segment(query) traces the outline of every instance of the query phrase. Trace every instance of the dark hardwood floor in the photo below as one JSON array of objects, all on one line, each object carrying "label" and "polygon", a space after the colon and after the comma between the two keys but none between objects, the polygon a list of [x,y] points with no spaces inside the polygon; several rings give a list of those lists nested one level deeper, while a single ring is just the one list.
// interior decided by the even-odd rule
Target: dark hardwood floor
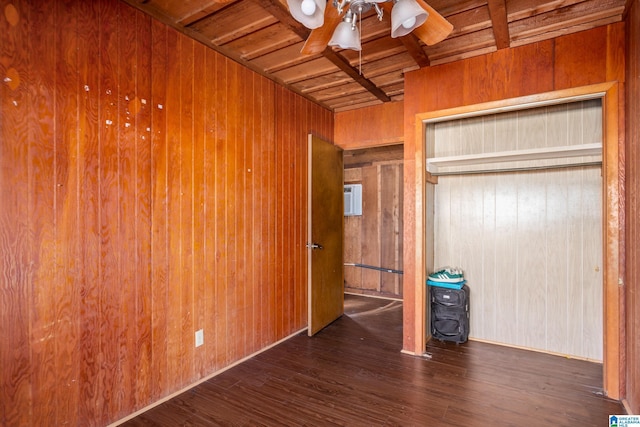
[{"label": "dark hardwood floor", "polygon": [[609,414],[624,414],[620,403],[601,396],[602,370],[599,364],[471,341],[461,345],[430,341],[426,349],[433,357],[416,357],[400,353],[402,338],[402,308],[399,302],[346,295],[345,315],[312,338],[301,334],[126,422],[124,426],[315,426],[334,425],[359,426],[607,426]]}]

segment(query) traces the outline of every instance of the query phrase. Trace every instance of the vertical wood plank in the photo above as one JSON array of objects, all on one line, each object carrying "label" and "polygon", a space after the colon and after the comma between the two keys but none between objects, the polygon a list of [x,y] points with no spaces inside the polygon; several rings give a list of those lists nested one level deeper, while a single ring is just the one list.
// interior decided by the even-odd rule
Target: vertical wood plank
[{"label": "vertical wood plank", "polygon": [[[570,248],[570,227],[571,221],[568,204],[571,185],[569,181],[570,176],[565,170],[550,171],[546,174],[547,200],[546,212],[547,232],[546,238],[547,246],[546,262],[548,271],[555,271],[559,272],[556,278],[547,278],[548,282],[547,293],[548,297],[547,306],[547,319],[546,330],[548,344],[561,353],[571,354],[569,342],[579,337],[574,334],[568,332],[572,312],[578,304],[567,301],[567,296],[576,280],[573,275],[580,271],[581,267],[570,264],[570,256],[572,252]],[[563,105],[548,108],[548,123],[546,135],[547,146],[567,144],[569,136],[567,105]]]},{"label": "vertical wood plank", "polygon": [[[482,218],[483,229],[482,240],[483,257],[481,286],[480,284],[481,296],[476,291],[471,297],[478,302],[474,307],[475,311],[481,311],[476,316],[483,324],[482,332],[489,340],[497,340],[500,328],[497,319],[502,307],[497,304],[498,283],[497,282],[499,270],[497,261],[496,246],[497,235],[496,228],[497,210],[496,201],[497,197],[496,182],[499,178],[497,175],[485,176],[484,183],[486,190],[483,194],[482,207],[483,205]],[[493,133],[489,132],[485,137],[493,138]]]},{"label": "vertical wood plank", "polygon": [[99,2],[83,2],[78,7],[78,32],[84,35],[78,38],[78,85],[79,95],[78,125],[81,155],[80,156],[83,166],[79,196],[81,203],[78,227],[81,239],[82,284],[80,288],[80,325],[79,338],[81,342],[78,367],[81,398],[78,402],[78,420],[101,419],[103,409],[98,404],[101,392],[101,383],[95,379],[101,378],[101,362],[99,358],[101,350],[101,280],[100,259],[101,255],[100,204],[100,159],[101,155],[99,113],[101,85],[100,74],[96,71],[99,66],[100,44],[99,27],[93,24],[99,19],[100,7]]},{"label": "vertical wood plank", "polygon": [[55,198],[56,250],[59,256],[56,262],[55,280],[56,284],[54,291],[57,295],[56,334],[59,340],[57,344],[57,361],[56,369],[58,373],[56,390],[67,389],[69,394],[57,399],[58,422],[62,424],[77,422],[77,402],[79,394],[76,370],[79,363],[78,352],[78,321],[77,317],[80,280],[79,249],[80,238],[78,233],[79,213],[79,199],[80,143],[78,139],[77,119],[79,88],[77,77],[77,11],[58,2],[56,14],[59,22],[64,22],[57,45],[56,90],[56,127],[55,155],[56,191]]},{"label": "vertical wood plank", "polygon": [[[584,234],[584,217],[581,213],[584,204],[582,186],[582,174],[578,173],[567,176],[568,186],[576,190],[569,192],[567,200],[569,217],[568,228],[570,239],[567,257],[570,268],[568,272],[567,282],[569,286],[566,294],[570,302],[567,307],[567,320],[568,336],[567,343],[571,351],[584,352],[584,325],[585,319],[584,302],[585,298],[584,291],[584,272],[586,267],[584,263],[583,238]],[[583,133],[583,124],[581,120],[581,108],[577,105],[567,106],[565,127],[567,142],[575,142],[580,141]],[[580,286],[570,286],[579,282]]]},{"label": "vertical wood plank", "polygon": [[[460,209],[457,213],[459,218],[457,239],[457,260],[452,264],[463,269],[465,276],[469,279],[482,276],[483,260],[484,226],[483,222],[484,184],[484,175],[473,178],[477,185],[467,186],[465,180],[461,178],[457,182],[460,196],[452,195],[452,198],[459,199]],[[480,294],[479,289],[482,285],[477,279],[468,283],[473,292],[474,306],[470,313],[470,322],[474,327],[474,333],[482,332],[482,324],[479,320],[482,311],[476,309],[477,303],[482,301],[482,298],[477,298]],[[481,130],[477,125],[478,121],[473,121],[469,133],[462,137],[471,141],[475,148],[480,140]],[[480,239],[476,240],[479,235]]]},{"label": "vertical wood plank", "polygon": [[134,269],[136,286],[134,320],[137,324],[137,333],[133,340],[138,353],[133,365],[134,389],[133,403],[136,409],[143,407],[150,400],[152,371],[151,361],[152,355],[152,295],[151,266],[152,190],[151,159],[151,81],[152,72],[151,57],[151,18],[138,12],[135,17],[136,38],[135,93],[129,101],[129,110],[132,116],[135,129],[136,160],[135,171],[136,190],[135,205],[136,261],[137,265]]},{"label": "vertical wood plank", "polygon": [[[450,245],[452,240],[449,234],[450,232],[448,225],[451,217],[451,197],[453,193],[452,186],[454,181],[450,179],[439,179],[438,184],[434,191],[434,213],[436,206],[439,217],[438,221],[434,221],[433,235],[434,255],[433,264],[434,262],[434,270],[438,269],[448,264],[451,254]],[[430,274],[432,271],[428,271]]]},{"label": "vertical wood plank", "polygon": [[[252,148],[251,165],[252,163],[253,196],[255,213],[253,218],[251,250],[253,254],[253,261],[257,267],[253,269],[254,291],[253,296],[254,300],[253,313],[256,329],[255,334],[255,344],[260,345],[265,341],[265,337],[268,326],[265,322],[264,314],[267,301],[265,289],[266,265],[267,257],[265,251],[267,247],[266,230],[266,199],[265,195],[266,187],[266,168],[263,148],[258,145]],[[269,137],[265,119],[269,108],[264,102],[264,96],[265,82],[259,78],[255,83],[253,98],[255,105],[257,123],[254,137],[257,142]]]},{"label": "vertical wood plank", "polygon": [[216,128],[213,124],[220,120],[217,114],[216,105],[217,54],[212,51],[205,49],[204,54],[204,88],[203,121],[204,132],[203,151],[203,190],[204,206],[203,213],[205,217],[203,223],[203,230],[204,238],[202,274],[204,283],[204,311],[201,326],[204,326],[205,353],[204,370],[216,368],[217,340],[217,318],[216,303],[217,297],[216,266],[216,186]]},{"label": "vertical wood plank", "polygon": [[[41,125],[29,127],[27,169],[29,193],[34,196],[28,197],[29,251],[32,255],[33,265],[30,287],[32,309],[31,314],[31,346],[33,402],[42,409],[34,414],[31,423],[44,425],[52,420],[58,423],[58,407],[65,402],[55,393],[63,368],[57,349],[59,345],[62,351],[64,343],[59,341],[63,331],[57,328],[61,297],[56,291],[60,289],[59,282],[64,282],[64,271],[60,272],[65,260],[55,248],[64,248],[64,242],[59,242],[56,227],[58,211],[56,203],[58,177],[56,171],[57,152],[56,140],[60,137],[56,133],[58,126],[56,111],[59,100],[55,97],[56,77],[57,60],[58,48],[62,41],[43,33],[46,27],[55,28],[57,11],[54,4],[45,9],[35,9],[29,14],[23,14],[22,19],[33,21],[36,28],[30,35],[31,55],[30,80],[38,83],[30,85],[29,102],[34,108],[29,109],[32,121]],[[48,286],[41,285],[48,282]]]},{"label": "vertical wood plank", "polygon": [[306,219],[308,215],[307,210],[306,197],[300,197],[305,193],[307,174],[307,158],[308,136],[316,126],[313,119],[315,107],[300,96],[301,138],[296,141],[296,147],[294,165],[294,193],[295,209],[299,217],[293,244],[295,248],[295,260],[293,275],[296,281],[296,297],[294,303],[296,307],[295,314],[295,321],[292,327],[291,333],[307,326],[308,307],[308,286],[300,286],[306,276]]},{"label": "vertical wood plank", "polygon": [[[517,214],[512,207],[517,205],[517,186],[522,183],[515,179],[509,182],[502,180],[496,182],[496,221],[496,260],[510,259],[517,249],[513,237],[517,232]],[[496,266],[496,280],[502,285],[495,302],[496,306],[501,307],[502,317],[512,320],[508,322],[501,322],[497,319],[499,334],[508,342],[514,342],[518,339],[517,332],[517,319],[519,314],[516,302],[518,298],[517,288],[513,285],[517,282],[517,272],[514,264],[509,264],[507,268],[501,270]]]},{"label": "vertical wood plank", "polygon": [[253,329],[252,319],[253,303],[252,296],[253,284],[249,264],[253,262],[249,248],[250,242],[250,232],[252,212],[254,208],[249,180],[251,166],[249,160],[252,135],[255,124],[253,100],[253,72],[247,69],[241,69],[239,76],[242,82],[240,95],[243,102],[240,126],[240,138],[239,142],[240,153],[236,172],[238,181],[237,193],[242,196],[237,198],[238,226],[237,233],[239,238],[238,255],[238,285],[239,289],[238,302],[240,308],[241,328],[243,328],[242,339],[242,346],[239,350],[239,359],[249,353],[249,349],[252,345]]},{"label": "vertical wood plank", "polygon": [[[546,344],[544,334],[546,327],[545,304],[545,297],[547,290],[546,266],[544,262],[545,258],[537,255],[545,253],[544,216],[540,225],[539,217],[546,211],[545,189],[531,183],[532,178],[526,174],[519,174],[517,188],[516,204],[517,208],[516,249],[517,253],[516,274],[516,281],[511,285],[517,287],[517,298],[516,302],[517,318],[517,333],[515,337],[515,344],[533,348],[544,348]],[[531,329],[531,325],[540,326]]]},{"label": "vertical wood plank", "polygon": [[182,343],[182,378],[183,384],[188,384],[194,380],[194,345],[195,331],[193,326],[194,320],[194,273],[193,269],[194,255],[193,239],[194,235],[194,208],[195,196],[194,173],[194,140],[193,136],[194,118],[194,48],[195,42],[179,34],[180,46],[178,54],[179,68],[179,76],[175,83],[179,87],[180,109],[177,113],[180,117],[179,138],[178,144],[180,148],[179,173],[179,233],[181,280],[174,285],[181,287],[181,314],[180,335]]},{"label": "vertical wood plank", "polygon": [[[287,167],[287,190],[289,194],[289,215],[295,219],[293,225],[290,229],[286,237],[286,246],[288,249],[288,259],[295,261],[292,263],[287,263],[287,276],[292,278],[296,277],[297,264],[300,262],[299,253],[299,246],[296,245],[296,236],[300,232],[303,221],[302,214],[307,210],[297,209],[296,203],[298,198],[296,170],[298,147],[307,137],[307,131],[304,127],[306,111],[306,103],[302,103],[302,97],[295,93],[294,97],[295,121],[295,137],[290,140],[290,149]],[[298,323],[298,303],[301,289],[294,281],[290,281],[291,286],[289,295],[290,319],[285,335],[289,335],[295,329]]]},{"label": "vertical wood plank", "polygon": [[227,81],[227,60],[220,56],[216,56],[216,86],[215,109],[219,119],[216,127],[215,154],[215,209],[216,273],[215,281],[216,285],[216,346],[217,350],[216,367],[222,367],[229,363],[229,348],[231,344],[227,330],[229,326],[228,311],[228,299],[227,260],[229,256],[227,246],[227,208],[228,198],[226,180],[227,153],[225,148],[229,135],[229,116],[227,112],[229,95]]},{"label": "vertical wood plank", "polygon": [[[379,218],[378,212],[379,206],[379,191],[378,166],[374,166],[362,167],[362,179],[363,183],[362,196],[363,209],[362,240],[363,244],[362,251],[362,264],[379,267],[380,261],[380,251]],[[362,272],[362,283],[363,289],[368,290],[380,291],[380,272],[372,269],[364,269]]]},{"label": "vertical wood plank", "polygon": [[[361,216],[345,216],[344,249],[344,261],[347,263],[361,263],[362,235],[362,223]],[[345,266],[345,285],[349,291],[360,290],[362,287],[362,268],[350,266]]]},{"label": "vertical wood plank", "polygon": [[262,230],[264,217],[263,212],[263,183],[261,178],[263,170],[261,155],[261,149],[257,142],[263,140],[264,114],[262,100],[263,80],[256,75],[253,80],[252,95],[254,126],[252,130],[252,140],[248,148],[250,155],[248,155],[248,173],[251,190],[252,207],[250,233],[251,239],[247,242],[251,257],[248,261],[251,271],[248,276],[252,290],[251,295],[252,337],[250,344],[249,353],[254,352],[263,340],[265,326],[262,321],[263,283],[263,271],[256,266],[264,265],[263,240]]},{"label": "vertical wood plank", "polygon": [[294,308],[294,320],[290,333],[307,326],[308,308],[308,286],[300,286],[303,282],[303,272],[306,265],[307,256],[306,241],[307,232],[306,221],[308,215],[306,197],[301,196],[305,193],[306,185],[307,165],[306,148],[308,144],[308,135],[313,134],[313,130],[316,126],[311,118],[313,106],[300,97],[299,111],[300,117],[299,123],[300,129],[300,139],[296,138],[293,165],[293,189],[294,211],[297,215],[296,228],[292,244],[295,259],[292,274],[296,281],[295,289]]},{"label": "vertical wood plank", "polygon": [[207,74],[206,51],[203,45],[195,44],[193,56],[193,118],[192,122],[193,130],[193,159],[192,163],[193,191],[193,222],[192,227],[193,245],[193,259],[192,263],[193,275],[193,316],[192,335],[195,331],[203,329],[204,343],[202,347],[195,347],[195,334],[194,338],[194,378],[201,378],[206,372],[206,356],[207,350],[211,345],[206,338],[210,330],[214,329],[213,324],[209,325],[205,322],[207,298],[206,289],[207,272],[206,258],[208,246],[207,241],[207,234],[208,206],[206,198],[206,157],[207,153],[205,139],[206,131],[205,127],[207,110]]},{"label": "vertical wood plank", "polygon": [[150,170],[152,183],[151,216],[152,229],[151,242],[151,279],[152,283],[151,310],[152,321],[151,328],[151,382],[150,399],[156,400],[165,394],[167,389],[171,387],[168,376],[169,310],[169,257],[168,176],[168,142],[166,110],[168,43],[168,29],[156,21],[152,21],[151,32],[152,41],[151,52],[151,93],[150,100],[151,122],[151,161]]},{"label": "vertical wood plank", "polygon": [[227,216],[227,253],[228,253],[226,270],[228,311],[227,316],[227,323],[228,357],[230,361],[236,361],[244,345],[241,334],[239,295],[241,290],[238,281],[238,248],[239,244],[238,231],[238,216],[242,212],[238,210],[239,203],[238,199],[244,196],[237,192],[238,186],[238,177],[237,173],[240,151],[242,150],[240,136],[242,117],[240,110],[241,101],[239,75],[240,69],[234,61],[227,61],[227,82],[229,90],[228,94],[230,102],[227,112],[229,121],[228,142],[225,147],[227,158],[225,174],[227,178],[226,186]]},{"label": "vertical wood plank", "polygon": [[290,187],[291,183],[290,172],[291,174],[291,159],[294,140],[299,137],[296,124],[298,119],[296,105],[297,100],[295,94],[289,92],[288,97],[288,102],[285,106],[285,112],[290,111],[290,119],[287,124],[287,134],[283,135],[280,176],[281,181],[282,201],[280,223],[280,231],[279,236],[281,257],[279,263],[281,266],[281,274],[283,278],[282,305],[283,303],[283,321],[282,325],[281,336],[285,336],[290,329],[293,320],[293,316],[292,293],[294,288],[288,279],[290,265],[287,261],[291,259],[290,236],[296,225],[297,218],[291,208],[292,203]]},{"label": "vertical wood plank", "polygon": [[121,394],[117,393],[122,383],[122,373],[118,358],[119,336],[123,328],[119,316],[121,308],[120,287],[120,255],[119,248],[122,243],[119,238],[120,220],[118,205],[120,198],[118,183],[119,176],[118,161],[118,144],[117,129],[121,125],[118,120],[118,57],[117,42],[118,38],[117,5],[108,0],[102,0],[100,4],[100,61],[99,65],[100,81],[99,89],[100,93],[98,122],[100,126],[99,136],[101,145],[100,166],[100,244],[101,326],[101,346],[102,351],[101,376],[98,380],[102,383],[101,394],[95,405],[101,409],[100,423],[107,423],[113,415],[121,412]]},{"label": "vertical wood plank", "polygon": [[[380,165],[380,211],[381,215],[380,222],[380,267],[401,270],[402,268],[396,264],[398,248],[397,243],[397,226],[399,219],[397,207],[398,207],[398,194],[395,190],[398,184],[398,165]],[[397,294],[397,285],[398,274],[382,272],[380,275],[380,291],[385,294],[389,294],[393,295]]]},{"label": "vertical wood plank", "polygon": [[276,339],[276,315],[277,317],[275,294],[276,272],[275,250],[276,208],[276,186],[275,174],[277,134],[277,126],[275,120],[269,120],[277,116],[278,89],[274,85],[268,84],[271,102],[267,103],[263,93],[262,106],[266,105],[268,113],[264,116],[267,121],[265,130],[270,143],[261,145],[264,172],[262,181],[267,185],[263,194],[264,211],[263,220],[265,224],[263,231],[264,244],[262,248],[265,258],[261,266],[266,267],[264,272],[262,314],[262,320],[267,327],[263,339],[263,343],[272,342]]},{"label": "vertical wood plank", "polygon": [[[275,305],[281,307],[282,311],[276,311],[275,317],[276,327],[276,337],[283,336],[286,306],[282,303],[285,292],[284,288],[285,284],[282,270],[283,268],[282,264],[283,258],[281,236],[283,232],[282,221],[284,214],[283,204],[284,200],[282,172],[282,166],[284,162],[283,157],[286,148],[283,143],[285,133],[289,132],[289,117],[278,124],[276,138],[276,161],[274,173],[276,193],[283,195],[276,200],[275,215],[276,220],[275,223],[274,247],[276,275],[274,283],[275,285]],[[277,100],[277,110],[279,116],[286,117],[284,113],[285,107],[290,101],[286,95],[290,95],[285,91],[279,90]]]},{"label": "vertical wood plank", "polygon": [[167,143],[167,191],[166,200],[167,206],[168,242],[168,267],[167,312],[166,316],[167,322],[167,379],[169,387],[174,388],[184,384],[185,369],[184,365],[190,363],[185,358],[185,344],[183,340],[183,315],[182,311],[184,278],[182,269],[183,255],[181,244],[182,221],[181,212],[182,189],[181,184],[181,168],[182,162],[180,141],[181,120],[180,77],[180,58],[182,46],[181,39],[175,31],[169,30],[167,34],[167,64],[165,104],[158,108],[166,109]]},{"label": "vertical wood plank", "polygon": [[[278,263],[281,267],[281,276],[283,279],[283,283],[281,300],[283,309],[282,328],[280,332],[280,336],[285,336],[290,329],[292,322],[292,301],[291,294],[293,290],[292,283],[288,280],[290,255],[289,236],[296,223],[296,219],[293,215],[291,208],[290,177],[290,171],[292,148],[293,141],[299,136],[296,127],[296,96],[292,93],[288,93],[287,102],[284,106],[284,113],[289,112],[290,118],[287,123],[287,133],[282,136],[281,157],[281,167],[279,173],[282,196],[279,236],[279,243],[281,256]],[[290,109],[292,105],[294,108]]]},{"label": "vertical wood plank", "polygon": [[292,303],[293,313],[293,321],[287,335],[306,325],[307,310],[302,297],[305,287],[300,285],[302,281],[297,280],[301,275],[302,268],[306,260],[306,247],[301,243],[306,240],[306,232],[305,221],[307,210],[300,202],[307,199],[300,197],[304,192],[304,188],[300,185],[305,182],[302,173],[306,164],[306,158],[301,157],[302,149],[305,139],[312,127],[308,119],[311,106],[303,98],[298,95],[299,105],[296,109],[299,115],[298,125],[299,127],[298,136],[294,141],[293,158],[291,164],[292,172],[291,183],[293,204],[292,208],[296,215],[296,226],[291,235],[292,258],[294,261],[291,265],[290,273],[294,280],[294,289]]},{"label": "vertical wood plank", "polygon": [[117,205],[119,222],[118,235],[120,250],[118,282],[120,287],[116,304],[119,312],[119,326],[117,340],[117,354],[119,369],[119,377],[121,393],[117,393],[118,414],[125,415],[127,408],[134,407],[134,393],[137,376],[134,367],[139,354],[139,347],[131,344],[135,343],[138,335],[138,328],[136,314],[136,270],[138,266],[129,261],[136,259],[136,251],[138,243],[135,226],[138,215],[136,208],[137,185],[136,172],[137,154],[134,116],[129,108],[130,101],[136,97],[136,70],[135,66],[136,48],[135,11],[120,3],[117,8],[117,83],[118,93],[116,98],[117,106],[117,118],[115,130],[117,134],[117,153],[118,171],[117,184],[119,199]]}]

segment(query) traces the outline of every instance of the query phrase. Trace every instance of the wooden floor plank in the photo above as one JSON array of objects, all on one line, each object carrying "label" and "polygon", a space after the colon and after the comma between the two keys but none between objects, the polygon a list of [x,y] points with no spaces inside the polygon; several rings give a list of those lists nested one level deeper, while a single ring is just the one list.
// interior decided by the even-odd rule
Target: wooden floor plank
[{"label": "wooden floor plank", "polygon": [[602,397],[602,368],[600,364],[472,341],[459,345],[431,340],[426,347],[431,358],[414,357],[400,353],[402,342],[402,302],[345,295],[345,315],[313,337],[300,334],[211,379],[123,424],[127,426],[244,426],[286,426],[339,425],[352,426],[391,425],[468,426],[507,425],[601,426],[607,424],[608,415],[624,413],[621,403]]}]

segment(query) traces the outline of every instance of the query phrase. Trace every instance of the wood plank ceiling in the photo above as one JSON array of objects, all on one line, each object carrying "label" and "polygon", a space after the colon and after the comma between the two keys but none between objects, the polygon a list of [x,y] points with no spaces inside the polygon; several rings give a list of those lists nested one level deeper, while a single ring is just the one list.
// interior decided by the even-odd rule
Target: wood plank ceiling
[{"label": "wood plank ceiling", "polygon": [[[300,51],[310,31],[291,17],[284,0],[123,0],[130,4],[257,72],[334,111],[341,111],[404,99],[404,73],[418,68],[446,63],[492,52],[504,48],[518,46],[621,21],[627,8],[628,0],[428,0],[426,1],[453,25],[453,31],[444,41],[429,47],[412,34],[396,39],[390,37],[390,24],[388,15],[380,22],[372,9],[361,20],[362,52],[329,48],[317,55],[302,55]],[[327,8],[332,8],[332,0],[328,0]]]}]

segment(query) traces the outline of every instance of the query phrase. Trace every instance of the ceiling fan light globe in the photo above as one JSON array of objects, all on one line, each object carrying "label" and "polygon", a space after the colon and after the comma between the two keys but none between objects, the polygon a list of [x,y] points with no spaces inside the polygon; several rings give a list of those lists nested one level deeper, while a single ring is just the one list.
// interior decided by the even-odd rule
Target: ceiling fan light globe
[{"label": "ceiling fan light globe", "polygon": [[391,16],[391,37],[395,38],[403,36],[411,32],[411,31],[425,22],[428,16],[428,12],[421,8],[415,0],[398,0],[392,9]]},{"label": "ceiling fan light globe", "polygon": [[349,49],[359,51],[361,50],[361,45],[359,32],[357,28],[352,29],[351,23],[349,22],[342,21],[337,26],[328,45],[331,46],[336,46],[345,49]]},{"label": "ceiling fan light globe", "polygon": [[287,0],[287,4],[292,17],[309,29],[315,29],[321,27],[324,22],[324,14],[326,6],[326,0]]},{"label": "ceiling fan light globe", "polygon": [[312,16],[315,12],[316,8],[316,3],[312,0],[303,0],[300,5],[300,6],[302,13],[308,16]]},{"label": "ceiling fan light globe", "polygon": [[405,28],[409,29],[413,29],[415,25],[416,21],[416,19],[415,17],[411,17],[403,22],[402,21],[402,26]]}]

